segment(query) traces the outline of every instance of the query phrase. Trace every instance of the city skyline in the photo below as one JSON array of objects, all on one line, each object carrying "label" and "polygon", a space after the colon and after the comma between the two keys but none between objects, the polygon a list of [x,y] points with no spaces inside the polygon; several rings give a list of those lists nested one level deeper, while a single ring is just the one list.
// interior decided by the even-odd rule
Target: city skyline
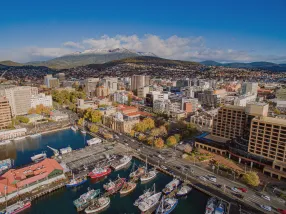
[{"label": "city skyline", "polygon": [[159,1],[140,4],[126,1],[120,2],[111,1],[108,5],[104,3],[88,1],[80,4],[74,1],[62,2],[49,1],[49,4],[43,5],[31,0],[29,4],[19,2],[15,5],[9,1],[2,4],[4,9],[0,15],[0,26],[2,30],[0,37],[0,60],[11,60],[19,62],[46,60],[79,51],[83,51],[91,49],[104,49],[125,48],[136,51],[151,52],[160,57],[171,59],[194,61],[213,60],[221,62],[239,62],[268,61],[278,63],[286,63],[286,30],[284,29],[286,17],[284,10],[286,5],[284,1],[277,0],[273,2],[251,1],[229,2],[224,0],[217,2],[208,1],[200,2],[167,2]]}]

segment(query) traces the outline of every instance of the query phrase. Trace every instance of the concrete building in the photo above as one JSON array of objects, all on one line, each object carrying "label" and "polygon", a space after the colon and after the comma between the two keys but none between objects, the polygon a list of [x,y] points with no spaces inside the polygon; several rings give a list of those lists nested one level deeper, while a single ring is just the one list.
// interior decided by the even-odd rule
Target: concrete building
[{"label": "concrete building", "polygon": [[264,173],[276,178],[286,180],[286,163],[285,165],[286,159],[286,120],[282,119],[267,117],[257,117],[252,120],[250,134],[248,152],[262,157],[267,159],[273,162],[271,167],[265,167],[263,171]]},{"label": "concrete building", "polygon": [[104,87],[108,89],[110,93],[113,93],[117,91],[118,89],[118,78],[116,77],[106,77],[102,80],[103,82]]},{"label": "concrete building", "polygon": [[234,105],[241,106],[246,106],[247,103],[256,101],[257,95],[258,94],[251,94],[253,95],[247,94],[249,95],[243,95],[235,98],[234,101]]},{"label": "concrete building", "polygon": [[78,99],[77,102],[77,109],[80,110],[85,110],[89,108],[96,109],[98,108],[98,105],[94,103],[96,102],[94,100],[90,100]]},{"label": "concrete building", "polygon": [[84,90],[88,97],[93,97],[95,96],[95,92],[96,88],[100,85],[99,84],[100,79],[98,78],[88,78],[84,80]]},{"label": "concrete building", "polygon": [[198,99],[188,99],[183,97],[182,100],[182,110],[183,110],[187,113],[191,113],[197,111],[200,107],[200,105]]},{"label": "concrete building", "polygon": [[31,108],[31,100],[32,96],[34,96],[38,94],[38,90],[36,87],[24,86],[10,86],[12,87],[2,88],[0,90],[0,95],[5,96],[9,101],[9,102],[11,109],[12,116],[15,116],[27,114],[29,109]]},{"label": "concrete building", "polygon": [[56,76],[59,80],[61,82],[65,81],[65,73],[57,73]]},{"label": "concrete building", "polygon": [[0,140],[4,140],[13,139],[17,137],[20,137],[26,135],[27,129],[25,128],[18,128],[20,129],[5,130],[1,130],[0,133]]},{"label": "concrete building", "polygon": [[213,124],[212,135],[215,136],[227,139],[231,139],[240,136],[242,136],[244,128],[246,124],[246,118],[247,116],[245,112],[245,107],[226,105],[219,109],[218,114],[214,119]]},{"label": "concrete building", "polygon": [[109,95],[109,88],[103,86],[98,86],[97,89],[96,87],[95,96],[100,97],[105,97]]},{"label": "concrete building", "polygon": [[154,101],[153,104],[153,112],[157,114],[169,114],[169,110],[170,102],[169,100],[159,99],[158,99]]},{"label": "concrete building", "polygon": [[150,76],[140,75],[133,75],[131,78],[131,90],[134,91],[132,90],[137,90],[142,87],[150,85]]},{"label": "concrete building", "polygon": [[58,88],[59,86],[59,79],[57,78],[55,78],[51,75],[46,75],[44,78],[44,84],[45,84],[47,88]]},{"label": "concrete building", "polygon": [[214,108],[218,107],[221,102],[220,99],[221,101],[221,95],[219,94],[214,93],[215,91],[211,89],[212,90],[206,90],[200,93],[198,93],[198,99],[201,104],[201,105],[209,107],[216,107]]},{"label": "concrete building", "polygon": [[41,93],[37,95],[32,95],[31,98],[31,108],[36,108],[36,106],[41,105],[45,106],[46,107],[51,107],[53,106],[52,97],[51,95],[46,95],[43,93]]},{"label": "concrete building", "polygon": [[29,123],[36,123],[38,121],[42,120],[44,117],[42,115],[38,114],[32,114],[25,116],[29,119]]},{"label": "concrete building", "polygon": [[245,82],[243,83],[242,84],[241,89],[241,93],[244,95],[252,95],[256,94],[257,96],[258,87],[258,83],[250,82]]},{"label": "concrete building", "polygon": [[50,116],[51,119],[55,121],[64,121],[69,120],[69,115],[57,110],[53,110],[55,111],[51,111]]},{"label": "concrete building", "polygon": [[195,114],[190,117],[190,122],[195,124],[198,128],[204,131],[210,131],[212,128],[214,116],[205,112],[196,112]]},{"label": "concrete building", "polygon": [[5,129],[10,125],[12,121],[11,118],[11,109],[9,104],[9,100],[5,97],[0,97],[0,130]]},{"label": "concrete building", "polygon": [[158,99],[165,100],[167,100],[169,96],[169,94],[167,93],[163,93],[159,91],[152,91],[146,94],[146,105],[152,107],[153,107],[153,102]]},{"label": "concrete building", "polygon": [[269,104],[265,103],[255,102],[251,102],[246,105],[246,109],[245,110],[248,115],[257,116],[268,116],[269,106]]},{"label": "concrete building", "polygon": [[141,98],[145,98],[147,94],[148,92],[149,94],[150,88],[149,86],[144,86],[146,87],[142,87],[138,88],[137,92],[137,96]]},{"label": "concrete building", "polygon": [[127,104],[128,102],[128,93],[126,91],[122,91],[120,92],[115,92],[111,97],[112,101],[120,104]]}]

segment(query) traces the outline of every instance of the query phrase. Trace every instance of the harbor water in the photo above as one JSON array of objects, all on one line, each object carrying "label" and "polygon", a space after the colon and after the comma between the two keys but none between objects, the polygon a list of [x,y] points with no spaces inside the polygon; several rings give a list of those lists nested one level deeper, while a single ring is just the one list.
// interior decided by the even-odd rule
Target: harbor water
[{"label": "harbor water", "polygon": [[[11,158],[15,159],[15,166],[25,165],[31,163],[30,157],[43,151],[47,151],[47,156],[52,156],[53,154],[51,150],[47,148],[47,145],[53,148],[59,149],[65,147],[70,146],[74,149],[78,149],[85,146],[85,141],[91,138],[91,136],[84,136],[79,132],[74,132],[71,130],[66,130],[43,135],[39,138],[34,139],[30,138],[10,145],[8,151],[0,151],[0,159]],[[65,213],[69,214],[78,213],[73,205],[73,200],[77,199],[82,194],[86,192],[88,188],[99,189],[103,192],[103,185],[111,180],[116,179],[118,175],[123,178],[128,178],[132,167],[131,163],[128,168],[113,172],[106,178],[99,181],[91,179],[81,186],[69,189],[65,188],[56,191],[38,199],[32,202],[32,207],[22,213],[37,214],[61,214]],[[136,188],[133,192],[126,196],[122,197],[119,193],[111,196],[111,202],[108,208],[100,213],[111,214],[123,214],[140,213],[139,209],[133,205],[134,201],[147,189],[151,187],[155,182],[156,191],[161,191],[167,183],[171,181],[171,177],[161,173],[159,173],[155,179],[146,184],[138,183]],[[208,196],[203,193],[193,189],[187,197],[180,199],[178,205],[172,213],[182,214],[186,213],[203,214],[205,210],[205,206],[207,202]],[[138,165],[142,165],[145,164],[136,160],[131,160]]]}]

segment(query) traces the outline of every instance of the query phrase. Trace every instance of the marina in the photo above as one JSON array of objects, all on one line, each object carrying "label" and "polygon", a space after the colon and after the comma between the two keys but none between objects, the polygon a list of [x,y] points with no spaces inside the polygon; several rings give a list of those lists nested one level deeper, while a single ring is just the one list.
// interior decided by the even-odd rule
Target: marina
[{"label": "marina", "polygon": [[[29,213],[50,213],[46,207],[58,207],[52,213],[77,213],[77,209],[73,206],[73,201],[79,198],[82,194],[86,193],[88,188],[96,190],[100,189],[100,192],[105,193],[103,186],[109,182],[109,180],[114,181],[118,179],[118,175],[122,178],[129,178],[134,163],[138,166],[144,166],[145,163],[135,159],[131,159],[131,156],[126,155],[126,151],[122,148],[121,144],[106,143],[82,149],[77,148],[72,145],[79,145],[84,148],[84,141],[88,138],[93,138],[87,134],[86,137],[79,132],[75,132],[70,129],[63,131],[71,135],[76,135],[79,140],[75,144],[72,139],[70,142],[63,139],[56,142],[61,145],[54,143],[41,145],[42,142],[38,142],[42,147],[28,152],[31,153],[39,153],[49,146],[56,149],[65,148],[70,145],[74,151],[61,155],[61,158],[57,157],[59,161],[64,162],[74,176],[71,175],[71,181],[86,176],[96,167],[102,167],[111,165],[114,171],[108,174],[107,178],[95,179],[89,179],[76,187],[66,188],[61,188],[55,191],[51,191],[45,196],[32,201],[32,205],[29,209]],[[110,197],[110,203],[103,209],[102,213],[140,213],[139,208],[133,205],[136,199],[156,183],[156,188],[157,192],[161,192],[166,185],[173,179],[169,176],[157,171],[157,175],[149,183],[144,183],[139,180],[136,186],[123,187],[127,194],[119,194],[119,188],[113,194],[103,195]],[[172,213],[182,213],[187,208],[196,212],[194,213],[204,213],[205,207],[208,197],[203,193],[193,189],[189,194],[187,198],[180,198],[178,205]],[[93,205],[93,208],[103,208],[94,201],[89,206]],[[47,150],[47,156],[50,157],[54,155],[53,150]],[[60,136],[66,134],[64,133],[54,133],[51,135]],[[31,162],[30,156],[26,157],[17,156],[23,159],[30,159],[29,162]],[[34,140],[41,140],[47,136],[43,135],[38,139]],[[116,156],[121,154],[121,158]],[[61,206],[56,206],[59,202]],[[58,188],[63,186],[59,184]],[[125,206],[121,206],[124,202]],[[50,136],[52,140],[54,138]],[[157,204],[154,208],[156,209]]]}]

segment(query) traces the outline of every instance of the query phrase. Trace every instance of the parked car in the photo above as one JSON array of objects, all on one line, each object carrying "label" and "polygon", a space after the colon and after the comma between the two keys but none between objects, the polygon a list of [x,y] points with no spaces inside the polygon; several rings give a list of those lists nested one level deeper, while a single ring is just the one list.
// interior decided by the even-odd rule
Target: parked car
[{"label": "parked car", "polygon": [[207,181],[206,177],[202,176],[199,176],[199,180],[200,179],[204,181]]},{"label": "parked car", "polygon": [[245,197],[241,194],[237,193],[233,193],[233,195],[241,199],[243,199]]},{"label": "parked car", "polygon": [[238,189],[245,193],[248,191],[246,188],[236,188]]},{"label": "parked car", "polygon": [[165,170],[168,170],[166,169],[168,168],[163,165],[161,165],[161,168]]},{"label": "parked car", "polygon": [[266,200],[270,201],[271,200],[269,196],[266,195],[262,195],[260,196]]},{"label": "parked car", "polygon": [[260,205],[261,208],[269,212],[273,211],[272,210],[271,206],[264,205]]},{"label": "parked car", "polygon": [[207,175],[206,178],[211,181],[214,182],[218,181],[217,180],[215,176],[211,175]]},{"label": "parked car", "polygon": [[243,192],[239,189],[235,187],[232,187],[231,190],[237,193],[240,193]]}]

